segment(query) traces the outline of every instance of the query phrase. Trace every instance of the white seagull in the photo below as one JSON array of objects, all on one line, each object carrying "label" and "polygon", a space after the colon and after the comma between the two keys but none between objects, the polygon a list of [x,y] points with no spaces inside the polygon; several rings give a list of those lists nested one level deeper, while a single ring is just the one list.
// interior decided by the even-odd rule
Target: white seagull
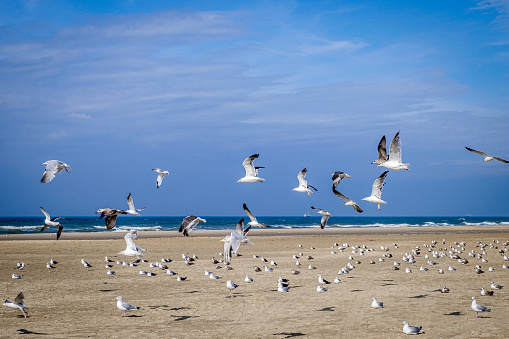
[{"label": "white seagull", "polygon": [[146,207],[140,209],[136,209],[134,205],[133,199],[131,194],[130,192],[127,198],[127,203],[129,207],[129,209],[125,211],[128,213],[128,214],[140,216],[141,215],[137,212],[144,210]]},{"label": "white seagull", "polygon": [[386,176],[389,171],[384,171],[374,182],[372,188],[372,192],[370,196],[362,199],[363,200],[371,202],[378,204],[378,208],[380,211],[380,204],[386,204],[386,202],[381,199],[382,190],[384,185],[384,183]]},{"label": "white seagull", "polygon": [[255,159],[259,157],[259,154],[254,154],[244,160],[243,163],[243,167],[245,168],[245,172],[246,172],[245,176],[237,181],[238,182],[246,183],[259,182],[263,182],[266,180],[258,177],[258,169],[263,168],[265,167],[254,167],[253,162]]},{"label": "white seagull", "polygon": [[484,152],[479,151],[472,149],[468,147],[465,147],[468,151],[482,155],[483,156],[484,156],[483,162],[488,162],[493,160],[497,160],[501,162],[508,163],[509,163],[509,161],[502,159],[498,157],[494,157],[490,156]]},{"label": "white seagull", "polygon": [[98,209],[95,214],[100,213],[101,213],[99,219],[105,217],[105,221],[107,230],[109,230],[115,227],[116,225],[117,216],[120,214],[128,214],[126,211],[109,208],[105,208],[103,209]]},{"label": "white seagull", "polygon": [[42,227],[41,232],[45,230],[49,226],[53,226],[58,227],[57,236],[57,241],[60,237],[63,229],[63,226],[58,222],[56,222],[56,220],[61,219],[67,219],[69,218],[57,217],[50,218],[50,215],[42,208],[44,207],[40,207],[41,210],[45,216],[45,225]]},{"label": "white seagull", "polygon": [[346,178],[350,178],[350,176],[349,175],[345,173],[340,171],[337,171],[332,174],[333,188],[333,189],[337,188],[337,187],[342,179]]},{"label": "white seagull", "polygon": [[475,297],[472,297],[472,300],[471,309],[476,312],[476,318],[480,317],[479,316],[479,312],[491,312],[491,309],[488,308],[482,305],[477,304],[476,299]]},{"label": "white seagull", "polygon": [[331,215],[329,212],[323,209],[312,207],[314,206],[310,206],[312,210],[313,209],[319,210],[317,213],[322,215],[321,221],[320,226],[321,224],[321,229],[324,229],[326,225],[328,220]]},{"label": "white seagull", "polygon": [[380,148],[382,143],[383,138],[380,142],[378,148],[379,155],[379,159],[372,162],[378,164],[378,166],[382,166],[395,171],[404,170],[408,170],[409,163],[402,163],[401,142],[399,135],[400,132],[398,131],[392,141],[390,147],[389,152],[389,156],[384,161],[383,152]]},{"label": "white seagull", "polygon": [[47,166],[46,167],[45,171],[41,180],[41,183],[47,183],[51,181],[52,181],[55,176],[56,173],[60,173],[64,169],[69,173],[70,166],[63,162],[58,160],[49,160],[45,162],[42,164]]},{"label": "white seagull", "polygon": [[226,287],[230,290],[230,295],[232,295],[233,290],[237,288],[239,285],[236,284],[230,280],[229,279],[226,283]]},{"label": "white seagull", "polygon": [[136,256],[140,258],[144,255],[139,250],[146,251],[146,249],[140,246],[138,246],[134,243],[134,239],[136,239],[137,235],[137,231],[133,231],[126,233],[124,237],[126,244],[126,249],[118,253],[128,256]]},{"label": "white seagull", "polygon": [[403,333],[406,334],[419,334],[420,330],[421,332],[422,327],[412,326],[409,325],[408,321],[404,321],[403,324]]},{"label": "white seagull", "polygon": [[29,309],[30,308],[25,305],[24,304],[24,296],[22,292],[20,292],[13,302],[10,301],[6,299],[3,305],[12,308],[21,310],[24,316],[24,318],[27,318],[27,314]]},{"label": "white seagull", "polygon": [[373,297],[371,305],[372,308],[382,308],[384,307],[383,302],[378,301],[377,298]]},{"label": "white seagull", "polygon": [[157,187],[158,189],[161,185],[164,177],[164,175],[169,175],[169,171],[167,171],[157,168],[152,169],[152,170],[157,172],[158,173],[157,182]]},{"label": "white seagull", "polygon": [[199,217],[192,215],[184,218],[179,229],[179,233],[183,233],[184,236],[189,236],[190,233],[196,225],[200,222],[206,223],[206,219],[203,219]]},{"label": "white seagull", "polygon": [[307,168],[304,168],[304,169],[300,171],[297,177],[298,178],[299,186],[291,190],[298,192],[306,193],[310,196],[312,192],[309,188],[313,188],[317,193],[319,191],[314,187],[308,184],[306,179],[305,178],[305,177],[307,173]]},{"label": "white seagull", "polygon": [[265,227],[272,227],[263,223],[259,223],[256,218],[249,209],[245,203],[243,204],[243,208],[245,212],[250,219],[251,221],[246,224],[249,226],[256,226],[260,228]]},{"label": "white seagull", "polygon": [[124,311],[124,314],[121,316],[126,316],[128,310],[129,311],[134,310],[138,310],[139,308],[128,303],[123,301],[122,297],[120,296],[119,296],[116,298],[117,302],[117,308],[120,310]]},{"label": "white seagull", "polygon": [[348,206],[352,206],[357,212],[362,213],[363,211],[355,202],[338,191],[333,187],[332,190],[335,195],[345,201],[344,205]]}]

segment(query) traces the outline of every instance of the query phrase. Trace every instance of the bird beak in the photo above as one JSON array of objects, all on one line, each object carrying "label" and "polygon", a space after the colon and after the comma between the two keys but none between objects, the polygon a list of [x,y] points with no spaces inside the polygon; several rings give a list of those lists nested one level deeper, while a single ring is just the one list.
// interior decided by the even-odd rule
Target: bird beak
[{"label": "bird beak", "polygon": [[351,177],[347,174],[345,174],[347,178],[349,178]]}]

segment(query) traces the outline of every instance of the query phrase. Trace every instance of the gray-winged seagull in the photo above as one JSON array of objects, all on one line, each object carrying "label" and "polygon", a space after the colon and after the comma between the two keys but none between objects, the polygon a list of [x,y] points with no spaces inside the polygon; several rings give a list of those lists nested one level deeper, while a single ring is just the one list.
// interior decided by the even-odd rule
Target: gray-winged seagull
[{"label": "gray-winged seagull", "polygon": [[317,213],[322,215],[321,221],[320,226],[321,224],[321,229],[324,229],[328,220],[331,215],[329,212],[323,209],[319,208],[315,208],[314,206],[309,206],[313,209],[318,210],[318,212]]},{"label": "gray-winged seagull", "polygon": [[41,183],[47,183],[51,181],[52,181],[55,176],[56,173],[60,173],[64,169],[69,173],[70,166],[63,162],[58,160],[49,160],[45,162],[42,164],[47,166],[46,167],[45,171],[41,180]]},{"label": "gray-winged seagull", "polygon": [[129,209],[125,211],[129,214],[134,215],[140,216],[141,215],[137,212],[144,210],[146,207],[140,209],[136,209],[134,205],[133,199],[131,194],[130,192],[127,198],[127,202],[129,207]]},{"label": "gray-winged seagull", "polygon": [[103,209],[98,209],[95,214],[100,213],[101,213],[100,217],[98,218],[100,219],[105,216],[106,227],[108,231],[109,230],[115,227],[116,225],[117,216],[120,214],[128,214],[126,211],[109,208],[105,208]]},{"label": "gray-winged seagull", "polygon": [[266,180],[258,177],[258,169],[263,168],[265,167],[256,167],[253,165],[253,161],[260,156],[258,155],[260,154],[254,154],[244,160],[243,163],[243,167],[245,168],[245,172],[246,172],[245,176],[237,181],[238,182],[246,183],[259,182],[263,182]]},{"label": "gray-winged seagull", "polygon": [[58,227],[57,236],[57,241],[60,237],[63,229],[63,226],[58,222],[56,222],[56,220],[61,219],[67,219],[69,218],[60,217],[56,217],[50,218],[50,215],[42,208],[44,207],[40,207],[41,210],[45,216],[45,225],[42,227],[41,232],[45,230],[49,226],[53,226]]},{"label": "gray-winged seagull", "polygon": [[484,152],[479,151],[472,149],[468,147],[465,147],[468,151],[482,155],[483,156],[484,156],[483,162],[488,162],[493,160],[497,160],[501,162],[508,163],[509,163],[509,161],[502,159],[498,157],[494,157],[490,156]]},{"label": "gray-winged seagull", "polygon": [[308,184],[306,179],[305,178],[305,177],[307,173],[307,168],[304,168],[304,169],[300,171],[297,177],[298,178],[299,186],[291,190],[298,192],[307,193],[310,197],[312,192],[309,188],[313,188],[317,193],[319,191],[314,187]]},{"label": "gray-winged seagull", "polygon": [[333,187],[332,190],[334,194],[345,201],[344,205],[348,206],[352,206],[357,212],[362,213],[363,211],[355,202],[338,191]]},{"label": "gray-winged seagull", "polygon": [[384,183],[386,176],[389,171],[384,171],[374,182],[372,188],[372,192],[370,196],[362,199],[363,200],[371,202],[378,204],[378,208],[380,211],[380,204],[386,204],[386,202],[381,199],[382,190],[384,185]]},{"label": "gray-winged seagull", "polygon": [[3,303],[3,305],[8,307],[21,310],[25,318],[27,318],[27,314],[29,309],[30,308],[25,305],[24,304],[24,295],[21,291],[15,299],[14,302],[7,300]]},{"label": "gray-winged seagull", "polygon": [[378,166],[382,166],[395,171],[404,170],[408,170],[409,163],[402,163],[401,141],[399,135],[400,132],[398,131],[392,141],[390,145],[389,153],[388,157],[384,162],[384,152],[380,148],[382,143],[383,137],[379,145],[379,159],[374,161]]},{"label": "gray-winged seagull", "polygon": [[249,226],[256,226],[260,228],[265,227],[272,227],[263,223],[259,223],[256,218],[253,214],[249,209],[245,203],[243,204],[243,208],[245,212],[250,219],[251,221],[246,224]]},{"label": "gray-winged seagull", "polygon": [[199,217],[192,215],[184,218],[179,229],[179,233],[183,233],[184,236],[189,236],[190,233],[196,225],[200,222],[206,223],[206,219],[203,219]]},{"label": "gray-winged seagull", "polygon": [[164,175],[169,175],[169,171],[167,171],[157,168],[152,169],[152,170],[157,172],[158,173],[157,182],[157,187],[158,189],[161,185],[164,178]]}]

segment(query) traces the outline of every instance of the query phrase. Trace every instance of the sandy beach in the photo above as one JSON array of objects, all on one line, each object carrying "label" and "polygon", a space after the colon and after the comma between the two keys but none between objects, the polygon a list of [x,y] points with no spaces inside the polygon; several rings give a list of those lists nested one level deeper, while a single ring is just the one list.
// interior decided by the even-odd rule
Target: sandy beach
[{"label": "sandy beach", "polygon": [[[194,231],[188,239],[175,232],[141,232],[135,243],[148,249],[143,258],[149,261],[136,267],[113,264],[114,276],[107,275],[104,257],[131,262],[136,259],[117,254],[125,248],[124,232],[78,233],[64,233],[59,241],[54,240],[54,233],[0,236],[3,253],[0,264],[2,298],[12,301],[20,291],[24,293],[26,305],[30,307],[28,318],[22,316],[21,311],[1,306],[0,337],[8,339],[23,334],[35,337],[70,338],[94,337],[101,338],[118,338],[132,336],[176,338],[289,338],[293,337],[326,338],[403,338],[402,323],[406,319],[411,325],[423,327],[424,336],[432,338],[506,338],[509,327],[507,320],[509,269],[501,268],[506,262],[499,252],[509,240],[509,226],[490,227],[404,228],[298,230],[253,230],[248,236],[255,246],[241,245],[239,256],[232,259],[233,270],[217,269],[210,257],[219,258],[224,246],[220,241],[228,231]],[[148,266],[164,257],[172,259],[166,266],[186,279],[181,282],[161,269]],[[124,317],[116,305],[116,296],[140,308]],[[478,320],[470,307],[473,295],[477,302],[492,309]],[[317,293],[318,273],[331,282],[337,277],[343,282],[326,284],[327,292]],[[481,287],[491,291],[490,281],[507,286],[490,296],[480,296]],[[277,292],[278,277],[290,279],[288,293]],[[458,255],[470,262],[462,264],[448,256],[451,246],[461,251]],[[420,253],[415,255],[415,263],[403,262],[402,256],[420,246]],[[182,253],[198,256],[193,265],[185,265]],[[468,255],[472,250],[477,254],[483,252],[478,242],[486,244],[482,257],[488,262]],[[385,304],[383,309],[370,308],[373,296]],[[347,274],[338,275],[338,270],[350,263],[356,267]],[[239,285],[231,297],[226,285],[228,279]],[[58,262],[53,270],[45,268],[51,257]],[[207,269],[222,278],[214,280],[203,274]],[[447,256],[434,259],[428,249],[437,253],[444,252]],[[152,277],[139,274],[140,268],[157,274]],[[23,270],[15,270],[17,261],[26,263]],[[484,272],[476,275],[474,267],[479,264]],[[273,273],[263,271],[264,265],[274,267]],[[354,246],[367,247],[362,256]],[[392,270],[395,261],[401,262],[400,270]],[[93,266],[87,269],[80,262],[84,259]],[[428,265],[426,254],[438,264]],[[247,274],[255,280],[250,283],[243,281]],[[21,279],[11,279],[13,273],[24,275]],[[335,244],[350,246],[341,252]],[[443,286],[450,288],[450,293],[440,293]],[[299,270],[300,274],[292,276],[291,269]],[[262,267],[262,272],[255,272],[253,266]],[[266,264],[254,255],[268,259]],[[410,268],[413,273],[405,273],[405,268]],[[467,243],[462,250],[459,242]],[[278,266],[269,265],[273,259]],[[382,256],[390,252],[392,258]],[[440,267],[445,274],[437,273]],[[302,266],[295,266],[298,259]]]}]

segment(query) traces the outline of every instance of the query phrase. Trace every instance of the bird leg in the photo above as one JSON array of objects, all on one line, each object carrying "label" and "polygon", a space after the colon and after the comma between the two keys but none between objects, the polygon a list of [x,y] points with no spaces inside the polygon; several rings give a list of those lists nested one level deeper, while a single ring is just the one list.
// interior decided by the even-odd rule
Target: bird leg
[{"label": "bird leg", "polygon": [[378,210],[380,210],[380,204],[378,204]]}]

